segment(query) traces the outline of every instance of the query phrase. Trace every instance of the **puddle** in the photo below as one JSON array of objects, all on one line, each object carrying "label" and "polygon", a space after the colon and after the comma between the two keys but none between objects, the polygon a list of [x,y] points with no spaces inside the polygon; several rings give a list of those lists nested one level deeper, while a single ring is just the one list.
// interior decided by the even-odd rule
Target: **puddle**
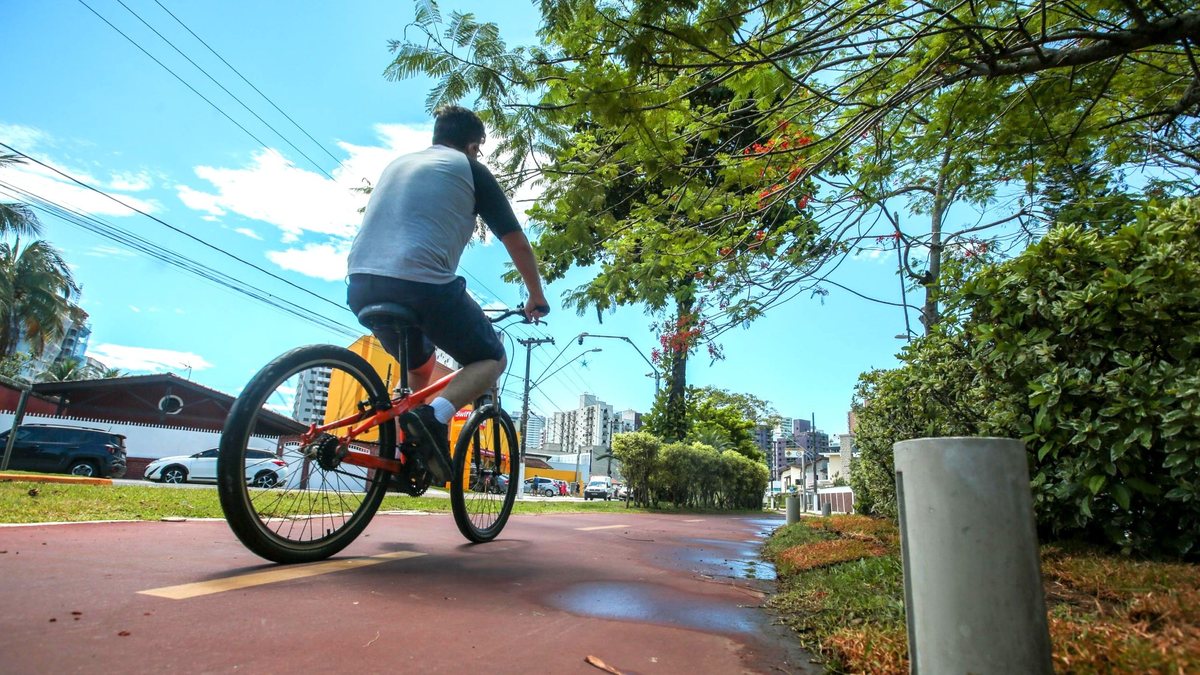
[{"label": "puddle", "polygon": [[759,631],[757,616],[752,608],[729,606],[728,601],[707,601],[698,597],[679,593],[656,585],[633,582],[590,582],[576,585],[551,597],[550,604],[560,609],[577,614],[603,618],[673,625],[713,632],[755,633]]},{"label": "puddle", "polygon": [[760,559],[761,542],[757,541],[735,541],[701,538],[691,538],[682,541],[701,544],[697,547],[690,546],[676,551],[677,559],[687,562],[696,571],[713,576],[722,576],[743,579],[772,580],[776,579],[776,573],[773,565]]},{"label": "puddle", "polygon": [[744,518],[745,522],[749,523],[754,526],[757,536],[763,539],[767,538],[774,530],[786,524],[786,518],[782,517],[758,517],[754,518]]}]

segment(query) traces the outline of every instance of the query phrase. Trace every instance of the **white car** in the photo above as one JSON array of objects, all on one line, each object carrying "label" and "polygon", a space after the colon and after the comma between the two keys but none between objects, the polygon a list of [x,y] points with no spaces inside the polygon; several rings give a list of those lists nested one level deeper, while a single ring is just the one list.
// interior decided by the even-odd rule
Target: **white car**
[{"label": "white car", "polygon": [[614,496],[611,481],[599,480],[592,480],[585,488],[583,494],[585,500],[596,499],[604,499],[606,502]]},{"label": "white car", "polygon": [[[211,449],[188,456],[174,456],[156,459],[145,468],[144,479],[168,483],[201,482],[216,482],[218,449]],[[270,488],[285,483],[288,475],[288,465],[273,453],[265,450],[246,449],[246,481],[256,487]]]}]

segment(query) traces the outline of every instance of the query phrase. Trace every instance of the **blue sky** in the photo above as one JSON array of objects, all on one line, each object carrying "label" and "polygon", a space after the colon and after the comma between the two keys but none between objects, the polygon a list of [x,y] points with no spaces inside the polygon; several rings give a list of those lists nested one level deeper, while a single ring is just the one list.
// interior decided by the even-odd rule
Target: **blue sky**
[{"label": "blue sky", "polygon": [[[0,170],[0,198],[10,202],[17,189],[97,219],[92,228],[118,228],[118,242],[43,211],[44,236],[63,252],[84,290],[81,301],[93,327],[89,355],[131,373],[172,372],[234,394],[264,362],[293,346],[319,342],[348,344],[356,322],[345,308],[344,256],[366,198],[350,189],[375,179],[392,156],[428,146],[427,81],[389,82],[381,76],[390,59],[386,41],[403,38],[414,8],[407,2],[180,2],[176,0],[83,0],[34,3],[8,0],[2,4],[6,38],[0,42],[0,77],[6,96],[0,111],[0,141],[62,173],[35,165]],[[894,366],[905,322],[901,311],[831,287],[826,298],[797,297],[750,326],[722,336],[726,359],[712,364],[700,353],[689,366],[689,382],[751,393],[770,401],[784,416],[815,417],[818,428],[843,434],[855,380],[867,368]],[[632,346],[616,340],[573,341],[582,332],[629,336],[646,356],[656,344],[652,317],[632,306],[598,320],[593,311],[582,317],[562,308],[557,298],[588,278],[585,269],[547,287],[555,310],[544,327],[516,329],[514,337],[553,335],[558,344],[539,348],[530,368],[535,377],[560,353],[550,371],[595,347],[538,386],[531,408],[544,414],[575,407],[580,393],[592,392],[618,409],[648,410],[655,388],[645,363]],[[501,247],[483,244],[468,249],[461,271],[483,303],[519,303],[519,289],[499,280],[506,257]],[[863,293],[899,302],[894,255],[864,254],[846,261],[831,279]],[[537,15],[531,3],[444,3],[443,11],[472,11],[483,21],[496,21],[510,45],[535,40]],[[257,295],[302,308],[347,328],[319,326],[211,280],[214,274]],[[519,392],[525,349],[510,349],[509,392]],[[162,261],[161,253],[206,270],[207,280]],[[230,96],[154,33],[155,29],[234,95]],[[198,36],[273,102],[266,101],[186,29]],[[162,66],[166,66],[217,107],[206,102]],[[536,194],[518,194],[518,212]],[[121,35],[121,31],[162,63],[158,64]]]}]

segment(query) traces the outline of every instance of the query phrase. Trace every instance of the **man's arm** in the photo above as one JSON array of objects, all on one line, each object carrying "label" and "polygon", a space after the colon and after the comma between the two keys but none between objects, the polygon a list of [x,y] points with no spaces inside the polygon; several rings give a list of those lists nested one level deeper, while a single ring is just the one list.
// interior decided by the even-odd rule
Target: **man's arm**
[{"label": "man's arm", "polygon": [[504,245],[517,270],[521,276],[529,293],[529,297],[524,308],[524,312],[527,318],[534,320],[546,315],[549,310],[549,304],[545,297],[535,255],[526,236],[523,231],[517,230],[501,237],[501,241]]}]

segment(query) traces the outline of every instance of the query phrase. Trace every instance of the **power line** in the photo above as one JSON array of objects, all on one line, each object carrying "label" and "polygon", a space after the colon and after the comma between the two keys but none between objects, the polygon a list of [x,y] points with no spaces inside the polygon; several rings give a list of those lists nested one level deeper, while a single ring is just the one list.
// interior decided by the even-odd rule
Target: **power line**
[{"label": "power line", "polygon": [[[76,0],[94,14],[101,20],[133,45],[140,51],[173,76],[182,84],[207,103],[215,110],[245,133],[258,144],[265,148],[271,147],[267,143],[261,140],[212,101],[201,93],[173,70],[145,49],[140,44],[94,9],[84,0]],[[318,165],[316,165],[320,172],[332,179],[331,175]]]},{"label": "power line", "polygon": [[180,55],[207,77],[212,82],[244,108],[248,112],[261,122],[294,150],[310,162],[327,177],[332,178],[319,164],[294,144],[272,125],[261,117],[236,95],[229,90],[161,33],[121,0],[115,0],[124,8]]},{"label": "power line", "polygon": [[298,285],[271,272],[251,262],[222,249],[180,229],[155,216],[133,206],[97,188],[86,184],[74,177],[60,170],[26,154],[0,141],[0,146],[88,190],[96,193],[132,211],[144,216],[191,240],[249,267],[325,303],[344,311],[349,311],[345,305],[333,301]]},{"label": "power line", "polygon": [[181,20],[158,0],[154,0],[160,7],[211,52],[215,56],[282,115],[331,158],[341,164],[341,160],[336,157],[301,126],[244,76],[231,64]]},{"label": "power line", "polygon": [[136,235],[112,224],[0,180],[0,188],[14,198],[27,203],[68,223],[130,248],[217,285],[241,294],[322,328],[352,338],[360,337],[362,331],[345,325],[333,319],[313,312],[305,307],[263,291],[252,285]]}]

